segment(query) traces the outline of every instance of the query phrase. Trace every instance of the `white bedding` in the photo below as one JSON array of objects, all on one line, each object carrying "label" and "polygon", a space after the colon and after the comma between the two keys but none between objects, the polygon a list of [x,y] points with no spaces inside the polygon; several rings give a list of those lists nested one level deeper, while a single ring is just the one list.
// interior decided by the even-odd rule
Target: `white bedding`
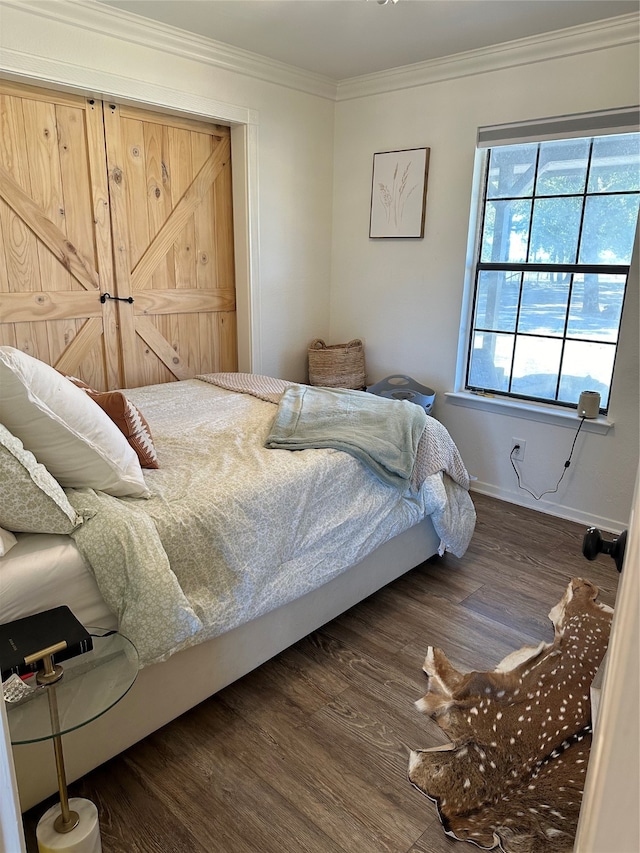
[{"label": "white bedding", "polygon": [[381,483],[355,459],[336,450],[274,451],[263,447],[275,413],[273,405],[245,394],[233,393],[197,380],[127,390],[127,396],[141,409],[152,429],[161,467],[144,473],[151,492],[150,500],[119,499],[89,490],[66,490],[70,500],[78,511],[99,510],[74,535],[81,553],[91,565],[104,599],[118,617],[120,629],[136,643],[144,665],[165,658],[179,649],[220,634],[269,611],[329,581],[384,542],[429,514],[444,533],[464,544],[471,536],[476,515],[467,492],[447,477],[432,475],[415,496],[402,495],[395,487]]}]

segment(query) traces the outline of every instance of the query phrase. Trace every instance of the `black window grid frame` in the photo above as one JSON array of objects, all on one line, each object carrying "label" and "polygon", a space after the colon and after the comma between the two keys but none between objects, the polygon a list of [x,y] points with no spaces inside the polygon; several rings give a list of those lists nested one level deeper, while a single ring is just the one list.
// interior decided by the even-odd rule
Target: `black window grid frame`
[{"label": "black window grid frame", "polygon": [[[534,181],[531,195],[502,196],[494,198],[488,198],[488,189],[492,148],[486,148],[481,184],[483,188],[479,225],[476,235],[474,289],[465,373],[465,388],[472,391],[490,393],[502,397],[576,410],[579,404],[558,399],[562,374],[563,357],[567,341],[577,340],[615,347],[607,404],[599,409],[600,414],[606,415],[609,409],[618,352],[620,332],[627,290],[630,265],[564,263],[558,264],[535,262],[484,262],[480,260],[488,202],[501,201],[531,200],[531,211],[526,250],[527,258],[529,253],[535,201],[539,199],[578,197],[582,199],[576,254],[576,259],[580,257],[586,203],[587,197],[598,197],[628,195],[638,195],[638,191],[588,192],[594,141],[591,137],[583,193],[577,193],[536,195],[539,174],[540,142],[537,143]],[[566,333],[570,317],[570,307],[575,274],[591,274],[624,275],[624,291],[615,342],[610,343],[583,337],[573,338]],[[562,335],[547,335],[518,332],[523,289],[523,274],[527,272],[563,273],[571,275]],[[547,338],[561,341],[560,368],[557,374],[554,399],[513,392],[511,388],[513,380],[513,368],[516,350],[515,343],[519,337]],[[482,271],[499,271],[519,273],[519,284],[518,301],[513,332],[497,329],[490,329],[476,325],[479,277]],[[509,334],[514,338],[509,374],[509,390],[487,386],[478,386],[469,381],[474,337],[476,332],[487,334]]]}]

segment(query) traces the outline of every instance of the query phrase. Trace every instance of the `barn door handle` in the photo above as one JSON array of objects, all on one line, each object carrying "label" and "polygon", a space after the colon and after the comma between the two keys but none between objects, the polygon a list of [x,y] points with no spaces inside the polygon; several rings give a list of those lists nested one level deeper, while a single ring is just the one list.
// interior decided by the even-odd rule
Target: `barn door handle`
[{"label": "barn door handle", "polygon": [[103,305],[107,299],[126,302],[131,304],[135,303],[133,297],[121,297],[113,296],[107,292],[100,295],[100,301]]}]

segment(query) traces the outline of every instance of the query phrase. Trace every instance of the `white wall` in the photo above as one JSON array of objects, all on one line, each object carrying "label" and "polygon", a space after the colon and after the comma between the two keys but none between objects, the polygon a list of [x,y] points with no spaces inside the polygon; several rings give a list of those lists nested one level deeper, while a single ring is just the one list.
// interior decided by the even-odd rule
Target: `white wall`
[{"label": "white wall", "polygon": [[[540,58],[519,66],[471,73],[461,60],[458,75],[448,66],[448,79],[360,97],[357,84],[348,84],[336,110],[331,336],[334,341],[360,337],[364,339],[369,383],[394,372],[405,373],[434,388],[438,394],[434,414],[447,425],[481,491],[616,532],[628,524],[639,447],[638,350],[638,268],[629,288],[610,410],[615,426],[607,435],[581,432],[572,463],[557,493],[537,503],[518,487],[509,459],[512,436],[527,441],[523,473],[529,488],[537,494],[555,486],[562,472],[578,422],[573,420],[566,427],[455,405],[445,399],[444,392],[454,390],[464,284],[476,134],[479,126],[638,104],[640,97],[637,43],[552,59]],[[425,236],[423,240],[368,240],[368,227],[373,152],[422,146],[432,149],[428,181]],[[374,81],[384,89],[383,76]],[[364,92],[375,87],[368,80]]]}]

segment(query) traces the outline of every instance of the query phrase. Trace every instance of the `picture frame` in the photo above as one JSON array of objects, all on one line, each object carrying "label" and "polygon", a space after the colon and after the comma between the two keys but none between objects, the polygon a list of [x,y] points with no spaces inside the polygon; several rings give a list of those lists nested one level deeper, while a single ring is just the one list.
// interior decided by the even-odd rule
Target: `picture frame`
[{"label": "picture frame", "polygon": [[424,238],[427,184],[430,149],[425,147],[373,153],[373,161],[369,237],[373,239],[398,238]]}]

